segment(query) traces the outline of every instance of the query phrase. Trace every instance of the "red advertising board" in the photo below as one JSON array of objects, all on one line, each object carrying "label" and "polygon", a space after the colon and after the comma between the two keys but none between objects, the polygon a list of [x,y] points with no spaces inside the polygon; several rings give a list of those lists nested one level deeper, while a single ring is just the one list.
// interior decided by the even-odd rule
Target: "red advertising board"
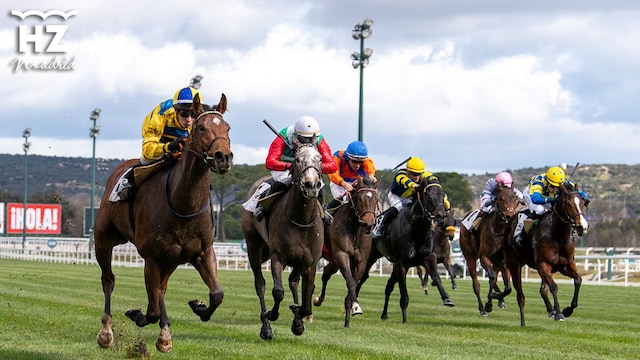
[{"label": "red advertising board", "polygon": [[[26,234],[61,234],[61,204],[27,204],[26,219]],[[23,204],[13,203],[8,203],[6,210],[7,220],[5,226],[7,234],[15,234],[23,232]]]}]

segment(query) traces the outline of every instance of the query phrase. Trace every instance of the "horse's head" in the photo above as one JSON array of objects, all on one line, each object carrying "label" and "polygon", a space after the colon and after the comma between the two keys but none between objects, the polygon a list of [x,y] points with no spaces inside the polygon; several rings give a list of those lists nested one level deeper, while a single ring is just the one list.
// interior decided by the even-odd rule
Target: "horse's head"
[{"label": "horse's head", "polygon": [[427,176],[421,180],[417,189],[418,200],[422,205],[422,212],[438,224],[443,224],[446,216],[446,212],[444,202],[445,195],[441,185],[437,177],[433,176]]},{"label": "horse's head", "polygon": [[513,188],[509,186],[501,186],[496,197],[495,203],[498,214],[503,221],[507,222],[513,218],[514,218],[517,213],[518,199]]},{"label": "horse's head", "polygon": [[579,236],[586,234],[588,230],[588,223],[584,215],[584,201],[580,195],[577,183],[575,186],[569,183],[565,183],[560,186],[558,190],[559,192],[554,205],[554,212],[560,216],[563,220],[571,225],[576,231]]},{"label": "horse's head", "polygon": [[453,240],[455,236],[455,227],[456,221],[454,215],[454,211],[455,210],[451,209],[450,210],[446,212],[446,217],[445,217],[443,226],[445,235],[449,241],[453,241]]},{"label": "horse's head", "polygon": [[227,101],[226,96],[222,94],[220,101],[217,105],[198,114],[197,118],[192,127],[188,142],[185,150],[193,153],[204,161],[209,166],[212,171],[223,174],[229,171],[233,160],[233,154],[231,150],[229,134],[230,126],[222,117],[227,108]]},{"label": "horse's head", "polygon": [[308,198],[317,198],[320,191],[324,185],[322,178],[322,158],[314,143],[302,144],[294,140],[294,146],[295,150],[294,161],[292,168],[292,173],[294,185],[298,186],[303,195]]},{"label": "horse's head", "polygon": [[377,194],[378,181],[375,178],[359,176],[357,180],[353,184],[353,189],[349,194],[350,201],[360,224],[364,229],[366,234],[370,234],[375,225],[375,212],[377,208],[377,203],[378,199]]}]

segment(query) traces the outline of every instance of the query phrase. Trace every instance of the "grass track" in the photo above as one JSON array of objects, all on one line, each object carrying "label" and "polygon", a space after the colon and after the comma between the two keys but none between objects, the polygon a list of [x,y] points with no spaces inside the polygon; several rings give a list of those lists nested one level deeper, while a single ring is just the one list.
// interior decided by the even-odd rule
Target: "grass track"
[{"label": "grass track", "polygon": [[[560,323],[548,318],[538,292],[539,283],[525,283],[527,327],[519,327],[519,315],[514,293],[507,298],[507,310],[497,309],[486,318],[480,317],[470,281],[458,279],[459,291],[449,291],[456,304],[453,308],[444,307],[434,287],[425,297],[417,278],[408,278],[409,294],[408,323],[402,325],[397,286],[389,305],[389,321],[380,321],[386,278],[372,276],[363,288],[359,300],[366,314],[352,318],[350,328],[344,328],[343,301],[346,292],[343,278],[336,274],[329,284],[327,299],[321,307],[314,307],[314,321],[300,338],[290,332],[292,314],[287,310],[292,298],[287,290],[279,321],[273,322],[274,338],[271,342],[260,339],[259,304],[253,285],[253,273],[242,271],[220,271],[220,279],[226,294],[223,303],[209,322],[203,323],[190,310],[186,301],[197,298],[208,299],[206,287],[195,270],[179,269],[171,276],[166,301],[171,323],[173,350],[166,354],[159,353],[154,346],[159,327],[155,324],[140,329],[123,315],[127,309],[139,307],[146,309],[143,269],[115,268],[116,285],[112,300],[113,325],[116,341],[113,350],[100,349],[95,339],[100,328],[103,303],[99,267],[0,260],[0,359],[125,359],[132,345],[143,341],[154,359],[339,359],[583,359],[638,358],[640,350],[640,288],[628,287],[583,285],[579,305],[573,316]],[[568,305],[573,291],[572,284],[559,284],[561,307]],[[267,305],[272,305],[270,274],[265,274],[267,281]],[[316,295],[320,286],[320,276],[316,276]],[[486,293],[486,281],[482,281],[482,292]]]}]

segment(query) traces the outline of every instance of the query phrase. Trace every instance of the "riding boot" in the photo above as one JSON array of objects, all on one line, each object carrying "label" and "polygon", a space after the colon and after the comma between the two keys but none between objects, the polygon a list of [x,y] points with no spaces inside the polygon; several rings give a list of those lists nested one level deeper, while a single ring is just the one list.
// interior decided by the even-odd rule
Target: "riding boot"
[{"label": "riding boot", "polygon": [[333,221],[333,216],[329,213],[327,209],[327,205],[324,202],[324,188],[319,191],[318,197],[318,201],[322,204],[323,212],[323,222],[327,225],[331,225]]},{"label": "riding boot", "polygon": [[524,223],[528,216],[526,213],[522,212],[518,214],[517,224],[514,233],[516,244],[520,246],[522,241],[522,233],[524,230]]},{"label": "riding boot", "polygon": [[330,202],[329,202],[327,206],[329,209],[333,209],[338,207],[343,203],[338,199],[333,198]]},{"label": "riding boot", "polygon": [[[269,179],[265,182],[272,184],[259,198],[262,199],[272,194],[282,191],[287,190],[288,186],[282,182],[276,181],[273,179]],[[254,212],[254,216],[258,222],[262,221],[265,214],[265,210],[262,206],[258,200],[258,204]]]},{"label": "riding boot", "polygon": [[382,218],[373,230],[372,237],[375,238],[383,237],[387,226],[390,222],[398,213],[398,209],[395,207],[391,207],[384,212],[381,216]]},{"label": "riding boot", "polygon": [[134,168],[140,166],[140,162],[125,171],[118,180],[113,189],[110,195],[109,200],[112,202],[124,201],[128,200],[131,196],[135,189]]}]

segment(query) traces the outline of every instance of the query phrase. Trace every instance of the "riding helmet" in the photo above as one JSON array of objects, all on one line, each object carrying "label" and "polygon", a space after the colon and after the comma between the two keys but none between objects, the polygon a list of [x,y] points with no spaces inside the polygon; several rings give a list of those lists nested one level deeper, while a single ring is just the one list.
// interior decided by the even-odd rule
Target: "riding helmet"
[{"label": "riding helmet", "polygon": [[363,142],[359,141],[353,141],[346,148],[345,152],[348,158],[354,161],[364,161],[368,155],[368,151],[366,146]]},{"label": "riding helmet", "polygon": [[173,98],[173,106],[184,107],[191,107],[192,103],[197,95],[202,103],[202,97],[200,93],[194,88],[190,87],[186,87],[178,90],[175,94]]},{"label": "riding helmet", "polygon": [[411,158],[407,163],[407,170],[410,172],[419,174],[424,172],[425,170],[425,165],[423,160],[417,157],[411,157]]},{"label": "riding helmet", "polygon": [[553,186],[558,187],[565,182],[565,178],[566,179],[564,170],[561,167],[557,166],[553,166],[555,167],[550,167],[545,175],[545,178],[549,184]]},{"label": "riding helmet", "polygon": [[497,183],[504,186],[511,187],[513,181],[512,178],[511,174],[507,172],[500,172],[496,175],[496,179],[495,177]]},{"label": "riding helmet", "polygon": [[313,117],[305,115],[299,118],[294,125],[294,129],[297,134],[301,136],[308,137],[312,137],[320,134],[320,130],[318,122]]}]

